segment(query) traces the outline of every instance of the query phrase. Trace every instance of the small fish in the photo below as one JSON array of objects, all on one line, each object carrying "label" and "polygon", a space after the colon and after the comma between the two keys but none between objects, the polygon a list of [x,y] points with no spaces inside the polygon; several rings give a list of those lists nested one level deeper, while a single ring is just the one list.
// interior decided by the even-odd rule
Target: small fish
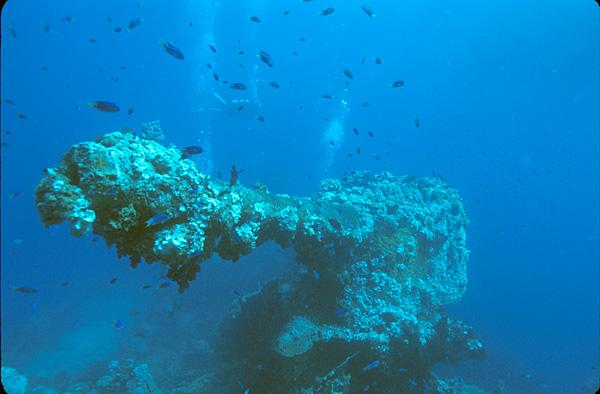
[{"label": "small fish", "polygon": [[16,191],[12,192],[8,195],[9,199],[13,200],[19,197],[22,193],[21,191]]},{"label": "small fish", "polygon": [[334,97],[331,94],[327,93],[322,93],[321,96],[322,98],[327,99],[331,99]]},{"label": "small fish", "polygon": [[208,44],[209,49],[214,53],[218,52],[217,51],[216,47],[214,45],[210,44]]},{"label": "small fish", "polygon": [[238,112],[242,111],[245,107],[242,105],[240,105],[237,109]]},{"label": "small fish", "polygon": [[328,218],[328,220],[332,227],[339,231],[341,228],[341,224],[334,218]]},{"label": "small fish", "polygon": [[145,222],[146,226],[146,227],[151,226],[163,224],[168,221],[172,219],[172,216],[169,215],[162,212],[156,214],[150,218]]},{"label": "small fish", "polygon": [[[333,146],[335,145],[335,142],[332,140],[330,140],[330,145]],[[327,118],[326,120],[328,121]]]},{"label": "small fish", "polygon": [[27,119],[27,116],[26,115],[22,113],[18,113],[17,116],[18,119],[23,120]]},{"label": "small fish", "polygon": [[110,280],[110,284],[115,284],[117,281],[118,279],[119,278],[115,277]]},{"label": "small fish", "polygon": [[127,112],[128,115],[130,115],[134,113],[134,108],[130,107]]},{"label": "small fish", "polygon": [[335,11],[335,9],[331,7],[323,9],[320,13],[321,16],[327,16],[333,14]]},{"label": "small fish", "polygon": [[184,55],[183,52],[172,44],[163,39],[163,40],[159,41],[166,53],[167,53],[171,56],[177,59],[182,60],[184,59]]},{"label": "small fish", "polygon": [[418,117],[415,117],[414,120],[414,124],[416,128],[419,128],[420,126],[420,121]]},{"label": "small fish", "polygon": [[186,146],[188,147],[181,148],[179,149],[183,159],[187,158],[193,155],[195,155],[203,153],[203,148],[199,146]]},{"label": "small fish", "polygon": [[364,12],[371,18],[375,18],[376,15],[375,15],[373,11],[370,7],[366,5],[362,5],[361,7]]},{"label": "small fish", "polygon": [[396,80],[398,81],[394,81],[391,85],[393,88],[397,88],[402,87],[406,84],[405,83],[403,80]]},{"label": "small fish", "polygon": [[62,22],[65,23],[71,23],[72,21],[72,17],[70,16],[66,16],[62,18]]},{"label": "small fish", "polygon": [[360,155],[362,151],[360,147],[356,149],[356,154],[359,155]]},{"label": "small fish", "polygon": [[376,57],[374,63],[379,65],[383,62],[382,61],[380,57]]},{"label": "small fish", "polygon": [[245,53],[245,51],[243,50],[241,50],[236,53],[239,55],[244,55]]},{"label": "small fish", "polygon": [[10,33],[13,38],[17,38],[17,34],[15,29],[13,28],[9,28],[9,31]]},{"label": "small fish", "polygon": [[347,308],[343,307],[338,307],[340,308],[336,308],[334,315],[336,318],[340,318],[346,315],[349,311]]},{"label": "small fish", "polygon": [[371,103],[369,102],[362,102],[361,105],[363,107],[367,107],[371,106]]},{"label": "small fish", "polygon": [[147,285],[144,285],[143,284],[142,289],[147,289],[152,287],[152,285],[150,284],[145,284]]},{"label": "small fish", "polygon": [[408,369],[403,367],[401,367],[400,369],[399,367],[399,372],[404,372],[408,371]]},{"label": "small fish", "polygon": [[377,359],[376,359],[372,361],[367,365],[363,368],[363,372],[369,371],[374,369],[380,366],[381,364],[381,360]]},{"label": "small fish", "polygon": [[49,33],[51,30],[50,23],[48,22],[46,22],[44,26],[43,30],[45,33]]},{"label": "small fish", "polygon": [[271,87],[275,89],[279,89],[280,88],[280,84],[278,82],[274,81],[268,81],[268,83]]},{"label": "small fish", "polygon": [[298,52],[294,51],[292,51],[292,55],[297,56],[299,56]]},{"label": "small fish", "polygon": [[88,107],[91,108],[95,109],[99,111],[104,112],[114,113],[119,112],[120,109],[118,105],[112,102],[106,101],[95,101],[87,104]]},{"label": "small fish", "polygon": [[113,27],[113,32],[118,33],[122,32],[122,28],[120,27],[115,27],[114,29]]},{"label": "small fish", "polygon": [[135,18],[129,22],[128,25],[128,30],[131,30],[135,28],[140,25],[143,21],[143,19],[139,18]]},{"label": "small fish", "polygon": [[92,43],[96,43],[98,42],[97,39],[92,37],[93,38],[89,38],[88,41],[88,42]]},{"label": "small fish", "polygon": [[212,73],[214,79],[216,80],[214,81],[218,81],[220,80],[219,75],[215,72]]},{"label": "small fish", "polygon": [[299,40],[301,42],[307,42],[307,39],[304,37],[300,37]]},{"label": "small fish", "polygon": [[230,172],[230,187],[231,187],[237,184],[238,176],[238,172],[235,165],[233,165]]},{"label": "small fish", "polygon": [[417,383],[416,380],[412,379],[411,379],[409,383],[410,383],[410,385],[411,389],[415,389],[417,387]]},{"label": "small fish", "polygon": [[354,77],[354,76],[351,70],[347,68],[343,68],[342,71],[345,76],[349,79],[353,79]]},{"label": "small fish", "polygon": [[320,275],[318,271],[314,270],[312,272],[313,277],[315,280],[319,280],[320,279]]},{"label": "small fish", "polygon": [[125,321],[121,319],[118,319],[113,321],[113,326],[118,329],[121,329],[125,327]]},{"label": "small fish", "polygon": [[260,115],[256,118],[258,122],[264,123],[266,121],[264,117],[261,115]]},{"label": "small fish", "polygon": [[34,294],[38,293],[38,290],[34,288],[25,286],[20,286],[18,287],[12,287],[11,290],[15,292],[17,292],[25,294]]},{"label": "small fish", "polygon": [[360,64],[363,65],[366,63],[366,58],[363,57]]},{"label": "small fish", "polygon": [[234,82],[229,85],[229,86],[231,89],[238,90],[245,90],[247,89],[246,85],[240,82]]},{"label": "small fish", "polygon": [[261,19],[259,17],[255,16],[251,16],[249,17],[250,21],[257,23],[261,23]]},{"label": "small fish", "polygon": [[69,284],[69,282],[64,282],[59,285],[61,288],[67,287]]},{"label": "small fish", "polygon": [[353,131],[355,135],[359,135],[359,130],[357,128],[353,128]]},{"label": "small fish", "polygon": [[273,67],[274,65],[274,63],[272,57],[266,51],[262,50],[258,50],[257,53],[257,57],[264,63],[269,67]]},{"label": "small fish", "polygon": [[285,10],[282,14],[285,16],[289,15],[290,13],[290,11],[289,10]]},{"label": "small fish", "polygon": [[370,137],[374,137],[374,135],[372,131],[370,130],[369,129],[368,134]]},{"label": "small fish", "polygon": [[14,100],[10,99],[6,99],[2,100],[2,103],[12,105],[16,105],[16,102]]},{"label": "small fish", "polygon": [[160,287],[158,288],[166,288],[170,287],[171,284],[168,282],[164,282],[158,286]]}]

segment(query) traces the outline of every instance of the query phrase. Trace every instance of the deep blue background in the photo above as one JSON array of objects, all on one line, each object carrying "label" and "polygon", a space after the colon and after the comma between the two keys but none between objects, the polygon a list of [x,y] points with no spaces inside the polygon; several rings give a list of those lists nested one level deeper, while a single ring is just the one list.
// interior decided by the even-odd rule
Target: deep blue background
[{"label": "deep blue background", "polygon": [[[99,2],[10,0],[2,11],[2,99],[13,99],[17,105],[2,104],[2,171],[2,335],[3,365],[14,366],[32,376],[74,370],[83,362],[103,364],[128,352],[130,339],[112,327],[111,320],[125,316],[132,305],[143,311],[178,302],[199,309],[197,298],[223,301],[203,314],[216,322],[235,292],[249,290],[291,264],[289,253],[270,247],[236,264],[211,262],[186,295],[178,296],[174,288],[141,292],[140,285],[157,282],[162,268],[145,266],[132,270],[101,243],[72,238],[64,227],[44,230],[35,211],[33,191],[45,167],[55,166],[68,146],[123,127],[139,128],[142,122],[160,119],[169,142],[179,145],[203,144],[207,152],[197,160],[200,168],[227,178],[232,163],[243,169],[240,183],[248,185],[260,180],[275,192],[310,195],[316,191],[320,178],[341,176],[347,170],[359,169],[425,176],[438,172],[461,193],[471,220],[468,233],[470,283],[465,299],[450,312],[474,326],[488,347],[491,359],[509,360],[513,374],[527,374],[544,393],[579,393],[586,381],[599,373],[598,267],[599,181],[598,6],[591,0],[466,2],[370,0],[377,17],[371,20],[360,10],[361,2],[325,0],[303,3],[298,0],[260,1],[225,0],[221,2],[107,1]],[[210,62],[223,80],[248,83],[257,78],[258,111],[193,111],[220,107],[213,90],[227,100],[252,97],[251,91],[236,92],[214,81],[205,63]],[[99,113],[84,106],[92,100],[112,100],[122,107],[118,114]],[[128,317],[129,326],[142,323],[176,336],[185,324],[129,321],[142,318]],[[173,42],[187,55],[182,62],[167,55],[159,45],[160,38]],[[337,119],[345,130],[331,147],[325,130]],[[276,64],[271,70],[254,56],[258,48],[270,52]],[[34,297],[9,291],[19,284],[41,289]],[[143,24],[129,32],[125,27],[134,16],[143,18]],[[341,68],[349,67],[356,77],[347,84]],[[323,18],[318,12],[331,5],[337,11]],[[407,85],[394,90],[389,83],[402,78]],[[264,81],[277,80],[282,87],[275,91]],[[120,276],[119,287],[107,284],[112,276]],[[260,25],[249,21],[249,15],[260,15]],[[341,111],[340,100],[348,101],[348,112]],[[20,197],[10,200],[8,193],[22,191]],[[216,55],[207,48],[208,41],[218,48]],[[320,97],[326,92],[335,96],[331,101]],[[415,128],[413,118],[418,117],[422,127]]]}]

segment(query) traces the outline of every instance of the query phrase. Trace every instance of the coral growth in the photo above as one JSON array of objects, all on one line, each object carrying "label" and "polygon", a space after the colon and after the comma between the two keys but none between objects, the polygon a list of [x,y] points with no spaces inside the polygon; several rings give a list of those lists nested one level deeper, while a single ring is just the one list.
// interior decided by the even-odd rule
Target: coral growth
[{"label": "coral growth", "polygon": [[168,275],[183,291],[195,277],[202,263],[216,253],[222,258],[235,261],[269,240],[295,250],[297,262],[305,267],[306,274],[269,282],[258,293],[242,296],[221,324],[224,339],[219,347],[224,370],[252,392],[295,393],[348,392],[403,392],[408,389],[435,393],[438,385],[429,372],[434,363],[481,356],[484,348],[467,325],[444,316],[444,306],[462,299],[467,283],[466,266],[468,251],[465,246],[467,218],[457,192],[437,178],[396,177],[388,173],[354,172],[341,179],[324,180],[315,198],[303,198],[272,194],[260,187],[232,186],[201,173],[174,147],[166,147],[156,142],[117,132],[73,146],[56,169],[49,169],[37,189],[37,208],[46,226],[68,220],[76,236],[90,230],[116,246],[119,256],[129,256],[134,266],[142,259],[169,265]]}]

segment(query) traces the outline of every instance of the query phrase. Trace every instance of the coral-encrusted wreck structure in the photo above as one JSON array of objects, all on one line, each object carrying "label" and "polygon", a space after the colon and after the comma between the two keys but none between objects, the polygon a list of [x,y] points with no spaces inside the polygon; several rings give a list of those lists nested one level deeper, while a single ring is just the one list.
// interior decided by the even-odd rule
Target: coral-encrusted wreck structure
[{"label": "coral-encrusted wreck structure", "polygon": [[437,178],[396,177],[390,174],[353,173],[343,178],[322,181],[317,196],[306,198],[272,194],[263,187],[247,187],[217,180],[199,172],[192,161],[185,159],[179,149],[117,131],[71,147],[58,168],[48,169],[36,192],[38,210],[46,226],[68,221],[74,234],[81,235],[90,231],[116,246],[119,256],[129,256],[134,266],[142,260],[169,265],[168,276],[184,291],[199,271],[201,264],[216,253],[225,260],[237,260],[268,240],[295,249],[297,262],[306,268],[305,274],[274,280],[255,293],[242,296],[221,324],[224,339],[217,349],[223,359],[221,379],[209,392],[240,393],[240,385],[251,393],[362,393],[444,392],[446,386],[430,374],[434,363],[481,356],[484,349],[469,326],[444,316],[444,307],[461,299],[467,284],[465,236],[467,217],[457,192]]}]

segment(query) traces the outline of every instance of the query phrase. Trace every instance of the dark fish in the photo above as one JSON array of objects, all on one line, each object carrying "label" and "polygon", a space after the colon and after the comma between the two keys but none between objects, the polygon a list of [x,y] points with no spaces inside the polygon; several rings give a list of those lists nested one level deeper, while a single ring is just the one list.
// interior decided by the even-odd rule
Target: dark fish
[{"label": "dark fish", "polygon": [[298,52],[294,51],[292,51],[292,55],[297,56],[299,56]]},{"label": "dark fish", "polygon": [[374,135],[372,131],[370,130],[369,129],[368,134],[370,137],[374,137]]},{"label": "dark fish", "polygon": [[18,119],[23,120],[27,119],[27,116],[26,115],[22,113],[18,113],[17,116]]},{"label": "dark fish", "polygon": [[5,104],[13,105],[16,105],[16,102],[14,100],[10,99],[5,99],[1,101]]},{"label": "dark fish", "polygon": [[212,72],[214,73],[212,74],[214,79],[216,80],[214,81],[218,81],[220,80],[219,76],[216,72]]},{"label": "dark fish", "polygon": [[234,82],[229,85],[229,86],[231,89],[238,90],[246,90],[247,88],[245,84],[238,82]]},{"label": "dark fish", "polygon": [[364,102],[360,104],[362,105],[360,106],[365,107],[369,107],[371,104],[368,102]]},{"label": "dark fish", "polygon": [[122,32],[122,28],[120,27],[115,27],[114,29],[113,27],[113,32],[118,33]]},{"label": "dark fish", "polygon": [[206,65],[208,69],[209,68],[211,71],[213,68],[213,67],[211,63],[207,63]]},{"label": "dark fish", "polygon": [[280,85],[278,82],[274,81],[268,81],[269,84],[272,88],[277,89],[281,86]]},{"label": "dark fish", "polygon": [[158,287],[161,288],[166,288],[170,286],[170,283],[168,282],[164,282]]},{"label": "dark fish", "polygon": [[416,128],[419,128],[420,126],[420,121],[418,117],[417,116],[414,120],[414,124]]},{"label": "dark fish", "polygon": [[44,26],[43,30],[45,33],[49,33],[51,29],[50,27],[50,23],[48,22],[46,22]]},{"label": "dark fish", "polygon": [[9,28],[9,31],[10,33],[13,38],[17,38],[17,34],[15,29],[13,28]]},{"label": "dark fish", "polygon": [[238,176],[238,172],[235,165],[233,165],[230,171],[230,187],[231,187],[237,184]]},{"label": "dark fish", "polygon": [[264,117],[261,115],[260,115],[256,117],[257,121],[264,123],[266,121]]},{"label": "dark fish", "polygon": [[143,19],[139,18],[135,18],[129,22],[128,25],[128,30],[131,30],[140,25],[143,21]]},{"label": "dark fish", "polygon": [[353,128],[353,130],[354,134],[359,135],[359,130],[357,128]]},{"label": "dark fish", "polygon": [[376,57],[374,62],[376,63],[374,64],[378,64],[378,65],[382,63],[382,61],[380,57]]},{"label": "dark fish", "polygon": [[110,280],[110,284],[115,284],[117,281],[118,279],[119,278],[115,277]]},{"label": "dark fish", "polygon": [[69,282],[64,282],[59,285],[61,288],[67,287],[69,284]]},{"label": "dark fish", "polygon": [[332,99],[333,96],[330,94],[326,93],[322,93],[321,96],[322,98],[327,99]]},{"label": "dark fish", "polygon": [[47,66],[43,66],[41,67],[42,71],[48,71],[48,67]]},{"label": "dark fish", "polygon": [[263,50],[258,50],[257,53],[257,57],[264,63],[269,67],[273,67],[274,65],[274,63],[271,56],[265,51]]},{"label": "dark fish", "polygon": [[333,146],[335,145],[335,142],[332,140],[330,140],[330,145]]},{"label": "dark fish", "polygon": [[106,18],[107,22],[112,22],[112,18],[110,16]]},{"label": "dark fish", "polygon": [[301,37],[300,36],[299,41],[304,42],[308,41],[307,40],[305,37]]},{"label": "dark fish", "polygon": [[366,63],[366,58],[362,58],[361,61],[360,65],[361,64],[362,65]]},{"label": "dark fish", "polygon": [[25,286],[20,286],[18,287],[13,287],[11,288],[12,290],[13,291],[25,294],[34,294],[38,292],[38,290],[37,289]]},{"label": "dark fish", "polygon": [[381,160],[380,156],[376,155],[375,154],[375,159],[379,161]]},{"label": "dark fish", "polygon": [[238,63],[238,67],[243,68],[245,68],[245,65],[241,63]]},{"label": "dark fish", "polygon": [[283,12],[283,15],[286,16],[290,14],[290,12],[291,11],[287,10]]},{"label": "dark fish", "polygon": [[199,154],[203,153],[203,148],[199,146],[186,146],[188,147],[180,148],[180,151],[183,159],[190,157],[190,156]]},{"label": "dark fish", "polygon": [[184,55],[183,52],[172,44],[168,43],[167,41],[163,39],[160,42],[162,46],[165,51],[166,52],[173,57],[180,60],[184,59]]},{"label": "dark fish", "polygon": [[97,39],[93,38],[89,38],[88,41],[91,43],[96,43],[98,42]]},{"label": "dark fish", "polygon": [[340,230],[341,228],[341,224],[334,218],[328,218],[328,220],[332,227],[333,227],[337,230]]},{"label": "dark fish", "polygon": [[243,50],[241,50],[236,53],[239,55],[244,55],[245,53],[245,51]]},{"label": "dark fish", "polygon": [[209,49],[214,53],[218,52],[217,51],[216,47],[211,44],[208,44]]},{"label": "dark fish", "polygon": [[403,87],[405,84],[406,83],[402,80],[399,80],[395,81],[390,85],[394,88]]},{"label": "dark fish", "polygon": [[64,23],[68,23],[72,22],[72,17],[70,16],[66,16],[62,18],[62,22]]},{"label": "dark fish", "polygon": [[146,227],[151,226],[163,224],[168,221],[172,219],[172,216],[169,215],[162,212],[158,213],[151,217],[145,222],[146,226]]},{"label": "dark fish", "polygon": [[237,110],[238,112],[242,111],[245,107],[242,105],[238,107]]},{"label": "dark fish", "polygon": [[21,191],[16,191],[12,192],[8,195],[9,199],[13,200],[19,197],[22,193]]},{"label": "dark fish", "polygon": [[327,16],[333,14],[335,11],[335,9],[331,7],[323,9],[320,13],[321,16]]},{"label": "dark fish", "polygon": [[373,11],[370,7],[366,5],[362,5],[362,9],[370,18],[374,18],[375,16],[374,12]]},{"label": "dark fish", "polygon": [[147,285],[143,285],[142,288],[143,289],[147,289],[153,286],[150,284],[145,284]]},{"label": "dark fish", "polygon": [[134,113],[134,108],[130,107],[128,110],[127,114],[130,115]]},{"label": "dark fish", "polygon": [[257,23],[261,23],[261,21],[259,17],[255,16],[250,16],[249,19],[253,22]]},{"label": "dark fish", "polygon": [[354,76],[351,70],[347,68],[343,68],[342,71],[345,76],[349,79],[353,79],[354,77]]},{"label": "dark fish", "polygon": [[108,112],[112,113],[119,112],[120,109],[117,104],[107,101],[95,101],[87,104],[88,108],[92,108],[102,112]]}]

